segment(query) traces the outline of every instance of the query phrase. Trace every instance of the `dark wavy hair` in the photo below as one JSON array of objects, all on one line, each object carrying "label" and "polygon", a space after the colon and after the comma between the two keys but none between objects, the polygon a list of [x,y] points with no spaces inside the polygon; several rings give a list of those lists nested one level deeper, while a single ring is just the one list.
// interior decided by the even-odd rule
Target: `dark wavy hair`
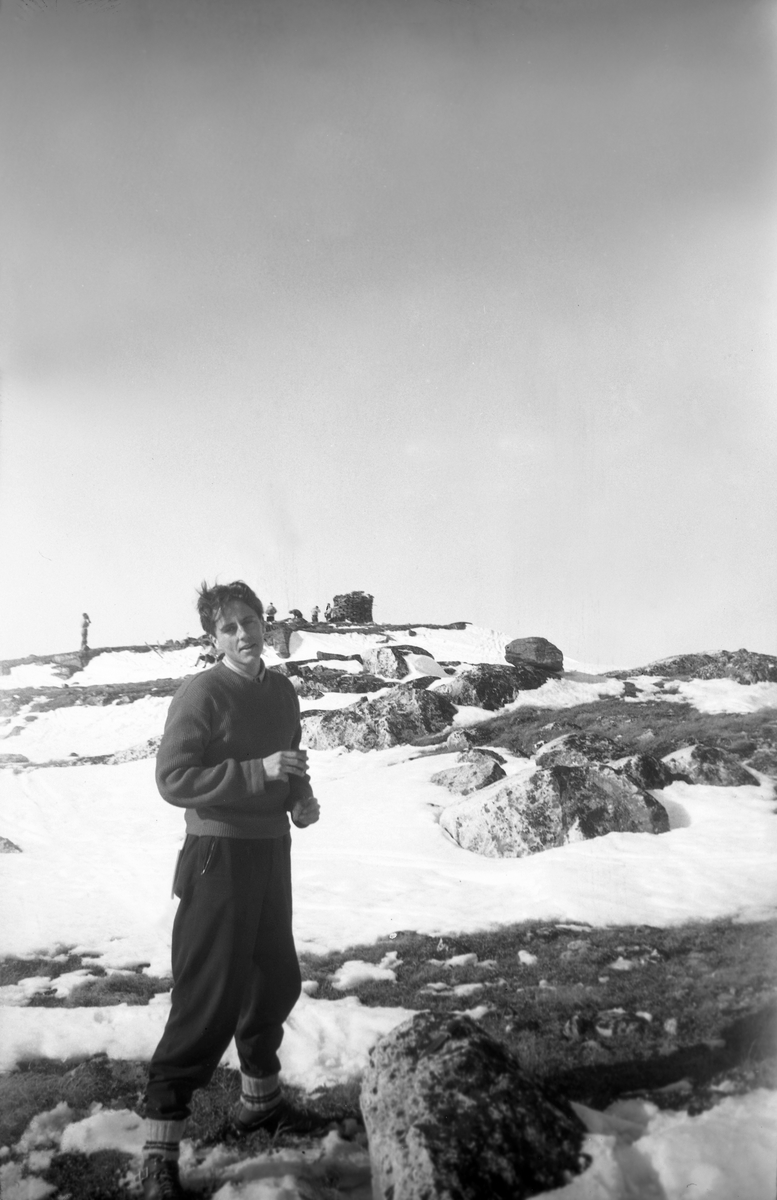
[{"label": "dark wavy hair", "polygon": [[204,580],[198,592],[197,609],[203,630],[210,635],[214,634],[219,612],[228,604],[239,600],[248,605],[263,620],[264,614],[262,602],[251,588],[243,580],[237,580],[225,585],[216,584],[211,587]]}]

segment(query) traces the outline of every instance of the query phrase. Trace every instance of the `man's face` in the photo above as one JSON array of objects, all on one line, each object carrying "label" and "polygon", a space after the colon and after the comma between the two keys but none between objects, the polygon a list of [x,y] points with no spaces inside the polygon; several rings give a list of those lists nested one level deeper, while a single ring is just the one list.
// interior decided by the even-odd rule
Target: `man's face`
[{"label": "man's face", "polygon": [[223,653],[227,664],[240,673],[252,679],[259,673],[264,645],[264,623],[250,606],[239,600],[227,604],[219,613],[216,620],[213,642],[217,651]]}]

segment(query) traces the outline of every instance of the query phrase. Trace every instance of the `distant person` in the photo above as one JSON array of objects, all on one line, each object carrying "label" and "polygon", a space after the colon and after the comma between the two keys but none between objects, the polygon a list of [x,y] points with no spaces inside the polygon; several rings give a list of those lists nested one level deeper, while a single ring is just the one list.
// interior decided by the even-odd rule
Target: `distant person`
[{"label": "distant person", "polygon": [[272,601],[271,601],[266,610],[266,618],[267,622],[271,624],[274,623],[277,610],[276,609]]},{"label": "distant person", "polygon": [[264,628],[262,602],[243,581],[201,587],[197,605],[201,623],[224,661],[186,680],[173,697],[157,757],[156,782],[163,799],[185,812],[186,838],[175,869],[174,890],[180,901],[172,933],[173,988],[167,1025],[150,1063],[146,1099],[146,1125],[141,1176],[144,1200],[183,1200],[178,1165],[179,1149],[194,1090],[207,1085],[234,1035],[241,1069],[241,1097],[232,1132],[239,1137],[257,1130],[310,1132],[323,1126],[312,1114],[291,1105],[281,1094],[278,1055],[284,1023],[301,993],[300,969],[293,939],[289,818],[301,829],[319,820],[319,809],[307,773],[307,753],[301,749],[300,705],[290,680],[263,664]]},{"label": "distant person", "polygon": [[301,611],[297,608],[292,608],[289,615],[293,618],[297,620],[304,621],[304,617]]},{"label": "distant person", "polygon": [[324,614],[324,618],[326,622],[331,622],[333,615],[333,611],[331,603],[327,603]]},{"label": "distant person", "polygon": [[81,638],[81,651],[83,652],[88,651],[88,630],[91,623],[89,616],[86,612],[82,613]]},{"label": "distant person", "polygon": [[312,610],[311,615],[311,623],[315,624],[319,623],[319,619],[320,609],[318,605],[315,605]]},{"label": "distant person", "polygon": [[216,663],[217,659],[212,647],[205,647],[196,660],[195,666],[197,667],[201,664],[205,667],[211,666]]}]

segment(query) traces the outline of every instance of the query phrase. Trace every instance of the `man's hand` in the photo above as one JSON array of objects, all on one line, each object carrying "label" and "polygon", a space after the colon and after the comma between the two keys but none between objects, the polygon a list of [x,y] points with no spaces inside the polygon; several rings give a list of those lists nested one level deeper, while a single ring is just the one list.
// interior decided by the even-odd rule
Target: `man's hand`
[{"label": "man's hand", "polygon": [[296,801],[291,810],[291,817],[294,824],[299,827],[303,828],[318,821],[320,814],[320,808],[317,799],[313,796],[309,796]]},{"label": "man's hand", "polygon": [[303,750],[287,750],[278,752],[262,760],[266,781],[270,782],[279,781],[287,781],[290,775],[304,777],[307,773],[307,752]]}]

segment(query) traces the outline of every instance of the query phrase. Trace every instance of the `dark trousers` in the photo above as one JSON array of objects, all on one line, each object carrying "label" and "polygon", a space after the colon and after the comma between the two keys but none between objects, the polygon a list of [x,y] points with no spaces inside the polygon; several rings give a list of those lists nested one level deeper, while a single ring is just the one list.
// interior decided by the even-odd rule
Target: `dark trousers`
[{"label": "dark trousers", "polygon": [[292,933],[290,835],[275,839],[241,839],[187,836],[176,874],[175,891],[181,898],[173,927],[172,948],[173,991],[171,1011],[163,1035],[151,1061],[146,1098],[146,1112],[151,1119],[178,1120],[187,1116],[193,1090],[207,1084],[234,1035],[243,1072],[256,1078],[275,1074],[280,1068],[277,1052],[283,1036],[283,1024],[301,993],[301,976]]}]

